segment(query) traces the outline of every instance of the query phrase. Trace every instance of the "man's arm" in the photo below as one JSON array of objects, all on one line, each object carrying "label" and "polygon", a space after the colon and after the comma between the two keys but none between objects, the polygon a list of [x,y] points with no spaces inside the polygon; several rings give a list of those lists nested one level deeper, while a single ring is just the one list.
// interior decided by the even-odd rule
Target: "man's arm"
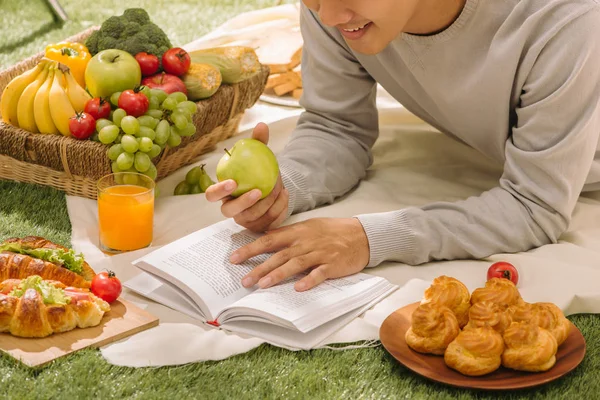
[{"label": "man's arm", "polygon": [[353,188],[366,175],[366,170],[372,163],[371,148],[378,137],[378,115],[375,102],[376,96],[376,83],[349,51],[340,34],[334,29],[325,28],[317,21],[317,17],[303,4],[301,10],[301,27],[304,41],[302,67],[304,93],[300,101],[305,110],[301,116],[288,144],[278,158],[283,182],[290,194],[288,210],[288,216],[295,212],[305,211],[320,205],[330,203]]},{"label": "man's arm", "polygon": [[442,202],[385,213],[358,215],[369,240],[371,268],[385,260],[394,260],[413,265],[435,260],[470,258],[482,258],[496,253],[524,251],[550,243],[555,243],[566,229],[595,155],[600,133],[600,40],[600,5],[568,24],[558,31],[541,52],[524,85],[520,106],[516,111],[518,121],[506,143],[504,172],[497,187],[478,196],[457,202]]}]

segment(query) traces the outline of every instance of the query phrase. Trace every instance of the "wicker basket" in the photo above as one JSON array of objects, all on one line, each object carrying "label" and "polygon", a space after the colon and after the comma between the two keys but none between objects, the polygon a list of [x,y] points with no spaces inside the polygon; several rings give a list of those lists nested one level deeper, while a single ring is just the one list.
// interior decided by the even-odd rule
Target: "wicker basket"
[{"label": "wicker basket", "polygon": [[[111,172],[111,163],[106,154],[108,146],[89,140],[82,141],[58,135],[34,134],[0,121],[0,179],[39,184],[53,187],[72,195],[93,199],[97,197],[96,181],[101,177]],[[194,162],[201,155],[214,149],[217,143],[231,137],[237,132],[241,118],[246,109],[254,105],[264,90],[269,72],[269,68],[263,65],[260,72],[252,77],[235,85],[223,84],[215,94],[207,99],[197,102],[198,110],[193,120],[197,130],[192,137],[183,137],[180,145],[174,148],[166,147],[153,161],[158,171],[157,181],[179,169]],[[36,65],[43,56],[42,52],[0,73],[0,94],[13,78]],[[93,27],[66,40],[74,42],[83,42],[97,27]]]}]

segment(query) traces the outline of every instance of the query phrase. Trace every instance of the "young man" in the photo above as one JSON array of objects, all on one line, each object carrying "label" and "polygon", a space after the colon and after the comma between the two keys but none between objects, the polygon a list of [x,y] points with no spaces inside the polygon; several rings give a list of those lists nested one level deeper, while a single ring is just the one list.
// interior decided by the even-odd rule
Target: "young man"
[{"label": "young man", "polygon": [[[363,178],[372,161],[370,150],[378,136],[378,116],[375,104],[376,81],[410,111],[443,132],[505,165],[497,187],[478,196],[454,203],[444,202],[346,219],[314,219],[270,231],[259,240],[234,252],[230,258],[235,264],[260,253],[277,252],[243,279],[244,286],[269,287],[296,273],[311,269],[310,274],[295,285],[297,290],[307,290],[326,279],[352,274],[390,259],[414,265],[434,260],[481,258],[495,253],[524,251],[557,241],[567,227],[581,190],[600,190],[600,0],[304,0],[301,12],[304,95],[301,102],[305,109],[287,146],[280,156],[281,178],[272,194],[258,202],[259,193],[250,192],[236,199],[228,198],[236,182],[226,181],[213,186],[206,194],[210,201],[223,201],[222,213],[253,231],[273,230],[290,215],[332,202],[350,190]],[[268,127],[259,123],[253,137],[268,142]]]}]

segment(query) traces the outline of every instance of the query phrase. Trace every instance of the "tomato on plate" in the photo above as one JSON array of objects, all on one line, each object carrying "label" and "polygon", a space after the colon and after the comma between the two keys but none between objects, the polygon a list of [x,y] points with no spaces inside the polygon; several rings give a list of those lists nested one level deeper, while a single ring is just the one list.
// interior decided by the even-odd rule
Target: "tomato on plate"
[{"label": "tomato on plate", "polygon": [[111,107],[110,103],[106,100],[99,97],[98,97],[88,100],[83,111],[89,114],[95,119],[105,118],[109,118]]},{"label": "tomato on plate", "polygon": [[511,280],[516,286],[519,279],[519,275],[517,270],[515,266],[508,262],[500,261],[492,264],[489,268],[487,274],[487,280],[494,278],[503,278]]},{"label": "tomato on plate", "polygon": [[162,59],[162,64],[164,71],[173,75],[180,76],[186,73],[189,68],[191,63],[191,59],[188,53],[184,49],[177,47],[168,50],[163,54]]},{"label": "tomato on plate", "polygon": [[97,296],[110,304],[118,298],[122,291],[122,286],[120,280],[116,276],[114,272],[110,271],[106,271],[98,274],[93,278],[91,285],[91,291]]},{"label": "tomato on plate", "polygon": [[70,118],[69,123],[69,129],[73,137],[80,140],[87,139],[92,136],[95,131],[96,125],[96,121],[93,116],[86,112],[79,112]]},{"label": "tomato on plate", "polygon": [[141,72],[143,76],[149,76],[154,74],[158,72],[159,66],[159,60],[157,56],[146,52],[140,52],[135,55],[135,58],[140,66]]},{"label": "tomato on plate", "polygon": [[144,87],[142,86],[133,89],[129,89],[122,92],[119,97],[118,102],[118,107],[126,111],[127,115],[138,117],[144,114],[148,110],[149,106],[149,102],[148,98],[142,91]]}]

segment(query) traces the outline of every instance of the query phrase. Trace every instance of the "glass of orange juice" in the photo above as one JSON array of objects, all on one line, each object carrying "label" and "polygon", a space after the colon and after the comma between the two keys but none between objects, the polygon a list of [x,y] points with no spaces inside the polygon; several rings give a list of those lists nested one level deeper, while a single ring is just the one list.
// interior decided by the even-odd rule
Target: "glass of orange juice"
[{"label": "glass of orange juice", "polygon": [[132,172],[120,172],[104,176],[97,182],[98,194],[98,214],[100,247],[102,251],[113,254],[145,248],[151,245],[153,237],[154,203],[155,182],[148,176]]}]

